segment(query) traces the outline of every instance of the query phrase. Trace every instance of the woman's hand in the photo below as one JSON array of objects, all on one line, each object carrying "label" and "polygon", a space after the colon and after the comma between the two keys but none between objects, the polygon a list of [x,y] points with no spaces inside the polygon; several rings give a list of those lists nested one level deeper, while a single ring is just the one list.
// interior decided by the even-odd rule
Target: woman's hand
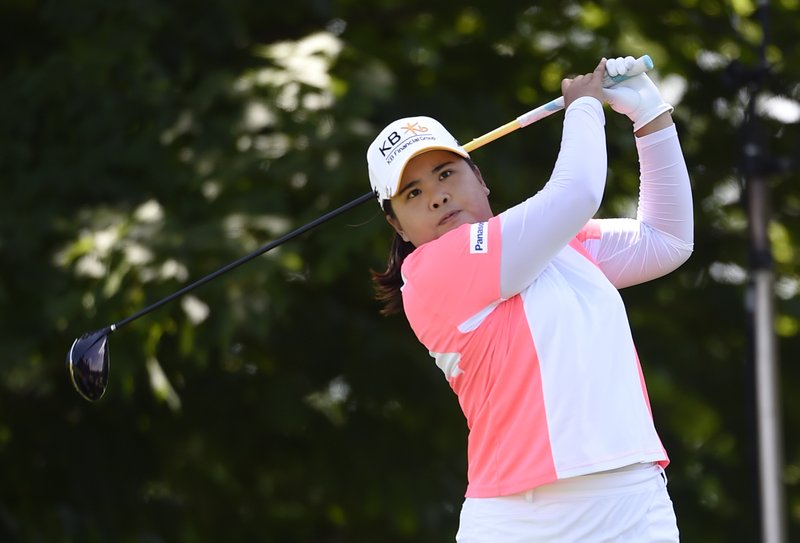
[{"label": "woman's hand", "polygon": [[561,84],[562,90],[562,94],[564,98],[565,108],[568,108],[571,103],[577,99],[584,96],[593,96],[603,103],[602,84],[603,76],[605,72],[606,59],[604,57],[592,72],[584,75],[580,75],[572,79],[564,78]]}]

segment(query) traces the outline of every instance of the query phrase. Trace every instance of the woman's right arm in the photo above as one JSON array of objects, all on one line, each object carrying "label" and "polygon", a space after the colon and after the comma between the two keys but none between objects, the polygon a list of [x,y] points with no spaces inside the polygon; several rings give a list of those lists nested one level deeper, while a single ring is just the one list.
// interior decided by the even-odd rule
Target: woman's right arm
[{"label": "woman's right arm", "polygon": [[502,227],[502,250],[500,276],[500,290],[503,298],[509,298],[522,291],[536,278],[555,255],[566,246],[599,209],[605,184],[607,168],[606,145],[602,104],[593,97],[582,97],[571,103],[566,110],[561,146],[554,170],[547,184],[535,195],[500,215]]}]

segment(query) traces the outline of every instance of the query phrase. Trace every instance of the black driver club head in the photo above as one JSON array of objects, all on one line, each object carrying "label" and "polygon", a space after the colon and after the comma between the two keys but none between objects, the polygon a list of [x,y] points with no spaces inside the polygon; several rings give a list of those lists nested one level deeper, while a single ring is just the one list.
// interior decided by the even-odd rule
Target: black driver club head
[{"label": "black driver club head", "polygon": [[108,335],[113,331],[111,327],[84,334],[75,340],[69,351],[67,358],[71,380],[76,390],[85,398],[90,401],[99,400],[103,395],[108,384],[109,362]]}]

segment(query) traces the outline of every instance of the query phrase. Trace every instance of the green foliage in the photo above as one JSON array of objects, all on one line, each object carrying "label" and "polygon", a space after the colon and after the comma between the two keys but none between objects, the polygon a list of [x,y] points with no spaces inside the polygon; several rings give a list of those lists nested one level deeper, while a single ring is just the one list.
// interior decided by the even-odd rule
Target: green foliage
[{"label": "green foliage", "polygon": [[[402,318],[379,318],[368,271],[384,267],[390,232],[372,201],[136,322],[111,337],[112,377],[106,397],[94,405],[84,402],[70,388],[63,359],[74,337],[120,319],[368,190],[364,153],[373,135],[393,118],[419,113],[435,116],[466,142],[559,94],[561,78],[593,68],[600,56],[651,54],[661,82],[674,93],[675,113],[696,193],[696,241],[693,259],[669,277],[624,291],[660,432],[671,457],[670,486],[685,541],[757,540],[753,374],[749,363],[745,303],[748,257],[742,144],[747,88],[726,65],[756,66],[763,33],[754,1],[672,0],[646,6],[640,2],[476,3],[402,1],[202,2],[43,2],[16,0],[2,4],[1,102],[0,296],[4,361],[0,369],[0,540],[13,542],[378,541],[452,541],[465,484],[465,427],[455,398]],[[764,174],[774,197],[770,233],[774,248],[790,539],[800,538],[800,441],[790,429],[798,425],[800,373],[791,363],[798,350],[798,252],[800,206],[791,163]],[[507,136],[472,154],[490,185],[496,212],[534,193],[546,181],[558,150],[561,126],[557,117]],[[763,80],[762,98],[781,97],[797,109],[800,4],[786,0],[770,4],[770,78]],[[628,213],[635,202],[638,171],[629,123],[610,111],[606,117],[611,172],[602,214]],[[759,103],[763,145],[775,157],[797,156],[797,122]]]}]

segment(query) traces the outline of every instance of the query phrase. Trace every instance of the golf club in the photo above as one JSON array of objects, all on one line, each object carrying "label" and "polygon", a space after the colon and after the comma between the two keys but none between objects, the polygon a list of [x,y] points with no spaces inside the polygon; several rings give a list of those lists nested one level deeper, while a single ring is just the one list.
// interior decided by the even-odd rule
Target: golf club
[{"label": "golf club", "polygon": [[[369,192],[352,201],[298,228],[169,295],[122,320],[92,332],[88,332],[75,339],[67,355],[67,363],[72,384],[81,396],[90,401],[97,401],[103,396],[108,385],[110,362],[108,337],[112,332],[169,302],[174,300],[237,267],[367,201],[375,198],[374,192]],[[564,108],[564,100],[561,96],[518,117],[512,121],[467,143],[463,147],[469,152],[520,128],[527,126]],[[624,76],[611,77],[606,74],[602,85],[606,88],[652,69],[654,64],[647,54],[636,60],[634,67]]]},{"label": "golf club", "polygon": [[127,324],[173,300],[178,298],[223,274],[245,263],[339,215],[375,197],[374,193],[370,192],[298,228],[188,285],[137,312],[129,317],[98,330],[83,334],[74,341],[67,356],[70,376],[74,387],[86,400],[95,401],[101,398],[107,386],[110,361],[108,342],[108,335]]}]

